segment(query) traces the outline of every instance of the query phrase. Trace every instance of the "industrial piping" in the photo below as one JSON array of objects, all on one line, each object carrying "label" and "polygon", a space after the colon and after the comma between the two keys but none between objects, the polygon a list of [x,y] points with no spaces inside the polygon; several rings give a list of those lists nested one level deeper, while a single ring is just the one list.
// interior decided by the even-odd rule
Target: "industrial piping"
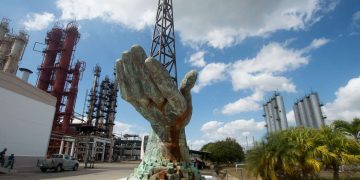
[{"label": "industrial piping", "polygon": [[85,62],[81,61],[78,61],[75,65],[74,69],[73,70],[73,76],[71,84],[71,87],[68,94],[66,107],[65,109],[65,113],[62,124],[62,129],[65,134],[69,133],[69,127],[72,116],[74,112],[75,104],[78,91],[78,85],[81,73],[85,70]]},{"label": "industrial piping", "polygon": [[61,56],[59,64],[56,68],[55,75],[55,80],[52,94],[57,98],[56,108],[55,110],[56,114],[54,120],[57,121],[53,123],[53,130],[56,130],[57,126],[61,124],[59,116],[60,116],[60,107],[62,104],[62,99],[64,95],[64,88],[69,69],[70,64],[72,55],[76,44],[80,36],[78,29],[75,23],[69,23],[67,26],[66,30],[66,34],[62,51],[61,52]]},{"label": "industrial piping", "polygon": [[96,65],[93,70],[94,76],[93,82],[90,94],[90,97],[88,109],[87,115],[88,113],[87,120],[87,125],[92,125],[92,122],[94,118],[94,113],[96,104],[97,96],[97,89],[99,85],[99,79],[101,71],[101,67],[97,65]]},{"label": "industrial piping", "polygon": [[43,51],[44,55],[44,60],[41,66],[41,67],[37,69],[40,70],[39,80],[38,81],[37,88],[44,90],[42,91],[47,91],[51,81],[51,77],[54,69],[54,65],[56,60],[57,55],[60,51],[62,43],[63,31],[61,28],[55,26],[51,31],[47,33],[46,44],[48,45],[46,49]]}]

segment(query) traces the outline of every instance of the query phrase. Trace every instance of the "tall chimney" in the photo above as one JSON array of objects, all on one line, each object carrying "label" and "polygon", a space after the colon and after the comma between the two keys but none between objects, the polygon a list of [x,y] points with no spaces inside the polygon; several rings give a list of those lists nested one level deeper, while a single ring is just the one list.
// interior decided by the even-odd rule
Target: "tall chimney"
[{"label": "tall chimney", "polygon": [[26,68],[20,68],[18,69],[22,72],[22,76],[21,79],[26,82],[28,82],[28,81],[30,74],[34,73],[30,70]]}]

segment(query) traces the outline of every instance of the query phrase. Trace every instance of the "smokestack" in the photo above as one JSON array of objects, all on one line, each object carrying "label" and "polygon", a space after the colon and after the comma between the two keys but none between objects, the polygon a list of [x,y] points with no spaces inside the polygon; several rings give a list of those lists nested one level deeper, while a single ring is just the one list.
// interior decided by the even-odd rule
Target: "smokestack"
[{"label": "smokestack", "polygon": [[34,73],[30,70],[26,68],[20,68],[18,69],[22,72],[22,76],[21,79],[26,82],[28,82],[28,81],[30,74]]}]

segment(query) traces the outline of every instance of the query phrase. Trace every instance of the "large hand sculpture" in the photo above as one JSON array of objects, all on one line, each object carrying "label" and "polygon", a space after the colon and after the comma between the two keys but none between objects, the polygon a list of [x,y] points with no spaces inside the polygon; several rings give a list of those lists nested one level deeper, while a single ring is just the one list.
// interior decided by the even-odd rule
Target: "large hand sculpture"
[{"label": "large hand sculpture", "polygon": [[117,77],[120,88],[121,97],[133,105],[142,116],[150,122],[153,131],[149,139],[144,158],[142,162],[129,179],[153,179],[172,178],[199,179],[199,173],[194,169],[189,161],[189,154],[185,136],[185,126],[189,123],[192,114],[191,89],[194,85],[197,78],[197,71],[190,71],[181,82],[180,91],[177,88],[167,71],[162,64],[151,57],[147,58],[143,49],[139,46],[133,46],[129,52],[124,52],[121,59],[117,61]]}]

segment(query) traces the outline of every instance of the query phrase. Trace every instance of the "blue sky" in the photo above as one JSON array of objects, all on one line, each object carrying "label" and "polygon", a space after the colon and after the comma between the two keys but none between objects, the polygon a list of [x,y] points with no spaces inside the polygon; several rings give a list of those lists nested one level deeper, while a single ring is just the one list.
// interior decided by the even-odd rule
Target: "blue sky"
[{"label": "blue sky", "polygon": [[[180,80],[188,70],[194,69],[199,72],[199,79],[193,91],[193,117],[186,129],[189,146],[195,149],[207,142],[230,137],[236,138],[241,144],[245,145],[245,137],[260,139],[265,133],[263,114],[261,106],[275,91],[279,91],[284,98],[289,123],[294,124],[292,106],[295,100],[312,91],[317,91],[324,106],[323,111],[327,117],[326,122],[336,119],[350,120],[354,117],[360,117],[360,70],[360,2],[356,0],[305,0],[301,1],[281,0],[268,1],[236,0],[221,1],[215,0],[174,0],[175,23],[178,76]],[[119,58],[122,52],[129,49],[133,44],[139,44],[149,53],[151,38],[157,4],[157,0],[110,0],[106,1],[94,0],[63,0],[45,1],[3,0],[0,9],[0,16],[12,19],[10,25],[15,32],[25,27],[31,36],[20,66],[29,68],[35,72],[42,61],[42,54],[32,50],[35,42],[43,42],[47,31],[58,21],[63,24],[76,19],[80,28],[81,38],[76,49],[75,58],[86,61],[87,66],[80,84],[76,107],[76,111],[81,114],[86,91],[91,86],[93,66],[98,63],[102,68],[102,78],[106,75],[112,75],[115,60]],[[115,133],[136,133],[143,134],[149,132],[149,124],[126,102],[119,97]],[[32,84],[36,83],[38,74],[34,73],[29,80]],[[40,50],[45,47],[37,45],[35,49]]]}]

